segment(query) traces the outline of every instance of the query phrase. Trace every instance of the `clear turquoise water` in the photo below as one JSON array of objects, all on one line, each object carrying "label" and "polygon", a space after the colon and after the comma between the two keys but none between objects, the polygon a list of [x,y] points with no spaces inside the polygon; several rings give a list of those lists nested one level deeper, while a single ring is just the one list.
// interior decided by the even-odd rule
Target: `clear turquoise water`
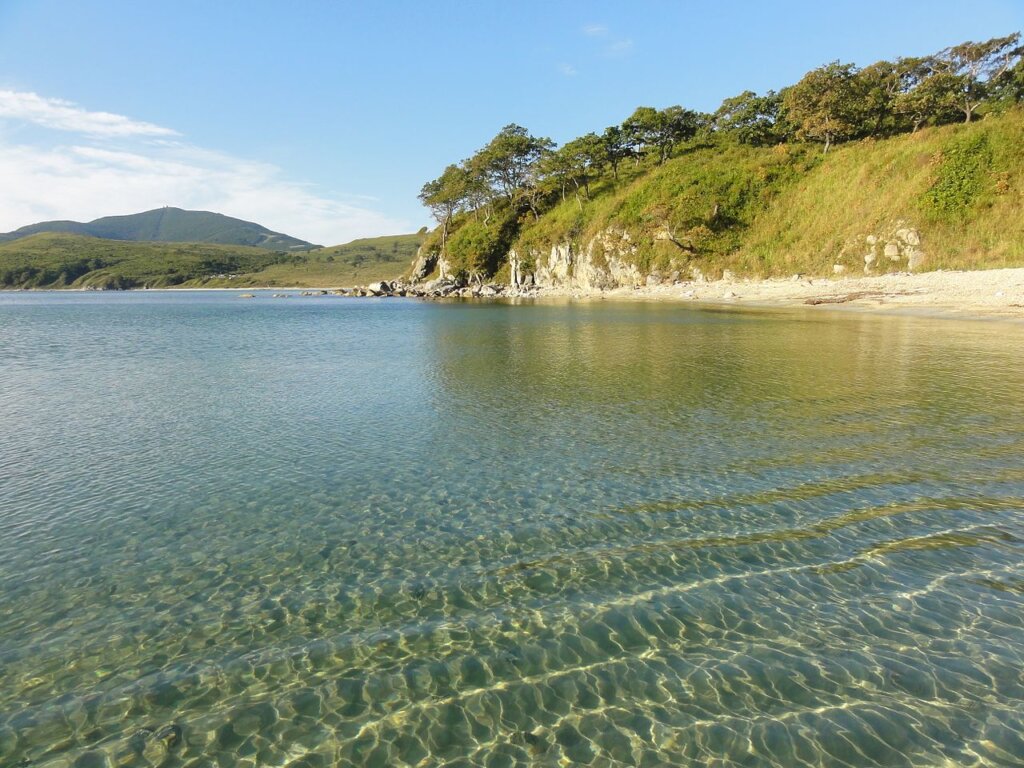
[{"label": "clear turquoise water", "polygon": [[223,293],[75,294],[0,294],[0,765],[75,766],[583,765],[844,766],[1022,765],[1024,737],[1024,326],[808,311],[697,311],[677,306],[442,304],[325,298],[244,301]]}]

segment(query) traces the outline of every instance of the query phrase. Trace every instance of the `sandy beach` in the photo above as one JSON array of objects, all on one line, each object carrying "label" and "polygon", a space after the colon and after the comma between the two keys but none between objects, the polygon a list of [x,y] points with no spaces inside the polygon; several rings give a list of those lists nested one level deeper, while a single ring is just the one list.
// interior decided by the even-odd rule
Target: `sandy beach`
[{"label": "sandy beach", "polygon": [[904,273],[872,276],[827,278],[798,276],[782,279],[753,280],[741,278],[708,282],[690,282],[635,288],[621,288],[608,291],[555,290],[543,289],[538,295],[625,300],[654,300],[761,306],[806,306],[821,310],[834,309],[898,312],[909,311],[951,316],[982,316],[1024,320],[1024,267],[977,271],[938,271],[914,274]]}]

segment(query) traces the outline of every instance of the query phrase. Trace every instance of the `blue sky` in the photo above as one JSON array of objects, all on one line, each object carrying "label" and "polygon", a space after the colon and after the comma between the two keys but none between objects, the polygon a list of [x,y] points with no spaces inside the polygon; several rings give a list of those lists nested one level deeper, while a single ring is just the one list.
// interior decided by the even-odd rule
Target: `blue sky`
[{"label": "blue sky", "polygon": [[260,2],[0,0],[0,232],[48,218],[86,219],[168,205],[209,209],[246,218],[305,239],[331,244],[362,236],[413,230],[429,222],[415,195],[448,163],[466,157],[512,121],[559,142],[619,122],[639,104],[713,110],[722,99],[750,88],[758,92],[791,84],[810,69],[836,59],[864,65],[883,58],[929,53],[968,39],[984,39],[1024,29],[1024,0],[805,2],[451,2]]}]

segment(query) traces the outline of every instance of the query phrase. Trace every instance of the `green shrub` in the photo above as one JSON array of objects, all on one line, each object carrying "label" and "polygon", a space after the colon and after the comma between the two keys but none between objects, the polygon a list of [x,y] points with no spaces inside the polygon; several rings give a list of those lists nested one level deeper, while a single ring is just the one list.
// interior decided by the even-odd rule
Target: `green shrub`
[{"label": "green shrub", "polygon": [[975,133],[957,137],[942,151],[934,184],[926,192],[922,201],[925,213],[932,219],[950,221],[962,221],[967,218],[973,205],[983,193],[986,181],[991,171],[993,155],[987,133]]}]

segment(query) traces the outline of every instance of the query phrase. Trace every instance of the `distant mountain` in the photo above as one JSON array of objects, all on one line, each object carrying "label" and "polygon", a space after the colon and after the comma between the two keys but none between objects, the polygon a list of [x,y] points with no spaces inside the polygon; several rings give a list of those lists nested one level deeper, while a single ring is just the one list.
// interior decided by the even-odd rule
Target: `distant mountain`
[{"label": "distant mountain", "polygon": [[5,234],[0,234],[0,242],[8,242],[41,233],[61,233],[81,235],[112,240],[144,242],[180,242],[251,246],[273,251],[296,252],[321,247],[308,242],[269,230],[261,225],[216,213],[203,211],[190,211],[172,207],[165,207],[136,214],[100,218],[87,223],[68,221],[51,221],[29,225]]}]

